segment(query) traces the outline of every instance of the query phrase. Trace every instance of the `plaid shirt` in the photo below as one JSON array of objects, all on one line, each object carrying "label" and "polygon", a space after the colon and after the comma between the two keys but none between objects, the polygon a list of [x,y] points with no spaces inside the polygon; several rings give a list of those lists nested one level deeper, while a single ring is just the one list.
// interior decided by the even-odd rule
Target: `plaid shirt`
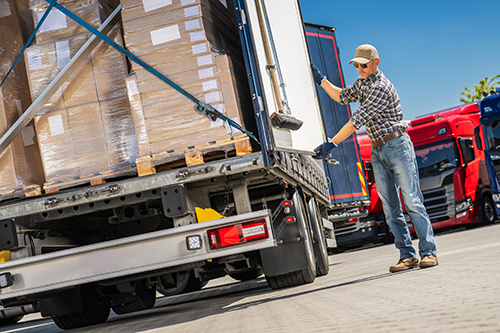
[{"label": "plaid shirt", "polygon": [[386,78],[382,72],[378,69],[374,74],[365,79],[358,78],[352,85],[342,90],[340,94],[340,100],[341,104],[353,103],[359,101],[361,106],[352,115],[350,122],[358,129],[365,125],[369,136],[372,141],[378,140],[399,130],[406,129],[407,125],[403,120],[403,116],[400,103],[400,99],[395,88],[391,82]]}]

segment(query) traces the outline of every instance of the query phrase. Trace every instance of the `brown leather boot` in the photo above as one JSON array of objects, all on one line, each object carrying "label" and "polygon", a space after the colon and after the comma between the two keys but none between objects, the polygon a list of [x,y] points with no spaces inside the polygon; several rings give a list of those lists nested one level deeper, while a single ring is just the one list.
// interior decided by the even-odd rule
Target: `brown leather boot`
[{"label": "brown leather boot", "polygon": [[417,259],[406,258],[404,259],[400,259],[398,263],[399,264],[394,265],[390,267],[390,272],[392,273],[401,271],[413,268],[419,266],[419,260]]},{"label": "brown leather boot", "polygon": [[424,268],[436,266],[438,265],[438,261],[436,256],[428,255],[422,257],[420,265],[421,268]]}]

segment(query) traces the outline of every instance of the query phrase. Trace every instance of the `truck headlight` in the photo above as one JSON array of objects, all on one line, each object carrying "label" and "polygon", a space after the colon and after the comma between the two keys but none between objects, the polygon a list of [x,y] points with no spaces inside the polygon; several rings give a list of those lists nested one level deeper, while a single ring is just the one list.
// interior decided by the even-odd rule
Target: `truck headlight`
[{"label": "truck headlight", "polygon": [[493,194],[493,199],[495,202],[500,201],[500,194]]},{"label": "truck headlight", "polygon": [[13,275],[9,272],[5,272],[5,273],[0,274],[0,288],[4,288],[13,285],[13,284],[15,280]]},{"label": "truck headlight", "polygon": [[461,212],[469,209],[473,207],[469,198],[467,198],[467,199],[456,202],[455,207],[456,213],[460,213]]}]

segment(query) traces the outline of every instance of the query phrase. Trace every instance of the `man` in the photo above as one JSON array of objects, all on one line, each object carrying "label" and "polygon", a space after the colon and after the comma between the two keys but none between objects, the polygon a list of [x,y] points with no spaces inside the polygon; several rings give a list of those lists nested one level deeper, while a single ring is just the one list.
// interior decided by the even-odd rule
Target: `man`
[{"label": "man", "polygon": [[[395,88],[378,68],[379,62],[378,51],[371,45],[365,44],[358,47],[355,51],[355,56],[349,63],[353,63],[359,73],[359,78],[349,87],[342,89],[330,83],[314,64],[312,67],[316,82],[324,89],[331,98],[341,104],[353,103],[359,101],[360,105],[359,109],[354,112],[351,118],[332,139],[318,146],[319,158],[324,158],[341,142],[350,136],[357,129],[365,125],[372,144],[372,166],[377,186],[377,191],[382,201],[386,220],[395,238],[395,246],[400,252],[400,259],[398,263],[390,267],[390,272],[397,272],[420,266],[424,268],[438,265],[437,252],[432,227],[423,203],[423,197],[420,189],[417,165],[413,145],[406,131],[407,126],[403,120],[399,96]],[[416,251],[412,243],[411,235],[405,220],[399,198],[400,189],[406,209],[413,222],[419,241],[420,262]]]}]

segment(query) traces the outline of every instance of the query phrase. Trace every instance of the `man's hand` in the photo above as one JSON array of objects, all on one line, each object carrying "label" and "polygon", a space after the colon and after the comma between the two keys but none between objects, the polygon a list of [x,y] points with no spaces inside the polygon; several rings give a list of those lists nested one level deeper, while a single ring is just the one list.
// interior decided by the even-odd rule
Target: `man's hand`
[{"label": "man's hand", "polygon": [[315,147],[314,151],[316,154],[317,155],[313,157],[316,159],[322,159],[326,158],[330,154],[333,149],[337,147],[337,146],[334,142],[330,141],[323,143],[316,148]]},{"label": "man's hand", "polygon": [[311,68],[312,68],[316,83],[321,86],[322,81],[326,78],[320,71],[312,62],[311,64]]}]

